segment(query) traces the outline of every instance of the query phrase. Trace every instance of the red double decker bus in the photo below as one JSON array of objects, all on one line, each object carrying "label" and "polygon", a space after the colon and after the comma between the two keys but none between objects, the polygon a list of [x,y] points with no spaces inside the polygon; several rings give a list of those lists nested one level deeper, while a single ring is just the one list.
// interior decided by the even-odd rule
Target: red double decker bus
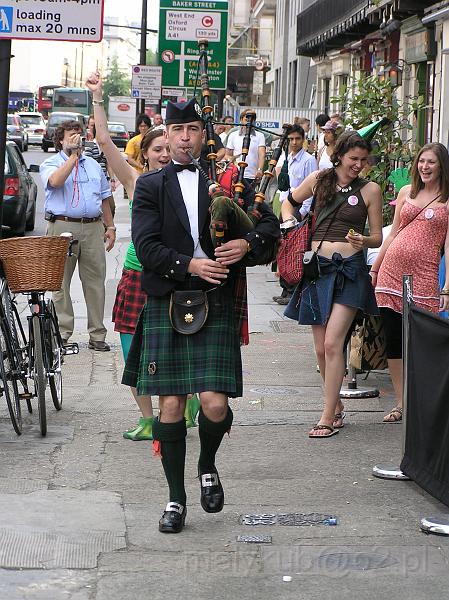
[{"label": "red double decker bus", "polygon": [[48,114],[52,109],[54,90],[57,88],[65,87],[60,85],[53,85],[43,86],[39,87],[38,94],[38,99],[37,110],[46,118],[48,118]]}]

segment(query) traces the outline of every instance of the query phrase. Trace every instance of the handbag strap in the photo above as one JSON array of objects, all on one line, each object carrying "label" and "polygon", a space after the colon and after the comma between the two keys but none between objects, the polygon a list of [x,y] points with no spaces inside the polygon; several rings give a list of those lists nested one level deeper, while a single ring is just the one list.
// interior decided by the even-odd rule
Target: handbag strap
[{"label": "handbag strap", "polygon": [[[314,210],[316,199],[314,195],[309,214],[309,219],[308,223],[309,227],[308,238],[307,249],[311,250],[313,232],[314,218]],[[330,228],[333,223],[338,212],[343,205],[347,199],[343,199],[337,207],[335,208],[324,234],[316,250],[317,252],[320,248]]]},{"label": "handbag strap", "polygon": [[423,207],[418,212],[411,220],[398,230],[396,235],[402,231],[409,225],[427,208],[436,200],[441,196],[441,193],[440,193]]}]

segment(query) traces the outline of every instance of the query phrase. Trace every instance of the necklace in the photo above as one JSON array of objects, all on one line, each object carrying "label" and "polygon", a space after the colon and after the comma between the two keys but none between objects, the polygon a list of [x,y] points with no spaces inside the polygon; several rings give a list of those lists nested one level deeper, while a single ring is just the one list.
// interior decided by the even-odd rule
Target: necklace
[{"label": "necklace", "polygon": [[352,191],[352,186],[350,185],[346,185],[348,186],[344,187],[338,184],[336,184],[336,186],[339,192],[346,193]]}]

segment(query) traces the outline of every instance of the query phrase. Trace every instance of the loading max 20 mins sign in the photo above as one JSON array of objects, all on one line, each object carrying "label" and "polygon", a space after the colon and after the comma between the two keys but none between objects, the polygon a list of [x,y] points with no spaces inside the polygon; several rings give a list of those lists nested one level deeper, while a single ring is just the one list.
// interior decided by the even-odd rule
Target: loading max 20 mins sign
[{"label": "loading max 20 mins sign", "polygon": [[98,42],[102,40],[104,0],[0,0],[0,38],[25,39],[36,39],[70,41],[81,41]]}]

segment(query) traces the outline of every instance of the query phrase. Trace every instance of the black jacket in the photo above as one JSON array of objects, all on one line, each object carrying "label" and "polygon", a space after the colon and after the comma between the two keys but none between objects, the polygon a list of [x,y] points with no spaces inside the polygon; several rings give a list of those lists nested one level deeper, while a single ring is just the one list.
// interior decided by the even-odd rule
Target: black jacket
[{"label": "black jacket", "polygon": [[[161,297],[175,289],[177,283],[185,280],[189,264],[194,252],[193,240],[190,234],[190,224],[174,166],[171,162],[167,167],[143,175],[137,180],[133,200],[132,223],[132,237],[137,256],[143,267],[142,278],[142,289],[150,295]],[[269,207],[263,204],[261,211],[262,217],[253,231],[245,236],[252,249],[248,255],[252,264],[257,263],[257,258],[265,249],[265,244],[275,244],[279,236],[279,222]],[[210,218],[208,209],[211,201],[205,182],[200,174],[198,187],[199,205],[198,215],[199,221],[200,243],[203,250],[210,258],[214,259],[214,250],[209,232]]]}]

